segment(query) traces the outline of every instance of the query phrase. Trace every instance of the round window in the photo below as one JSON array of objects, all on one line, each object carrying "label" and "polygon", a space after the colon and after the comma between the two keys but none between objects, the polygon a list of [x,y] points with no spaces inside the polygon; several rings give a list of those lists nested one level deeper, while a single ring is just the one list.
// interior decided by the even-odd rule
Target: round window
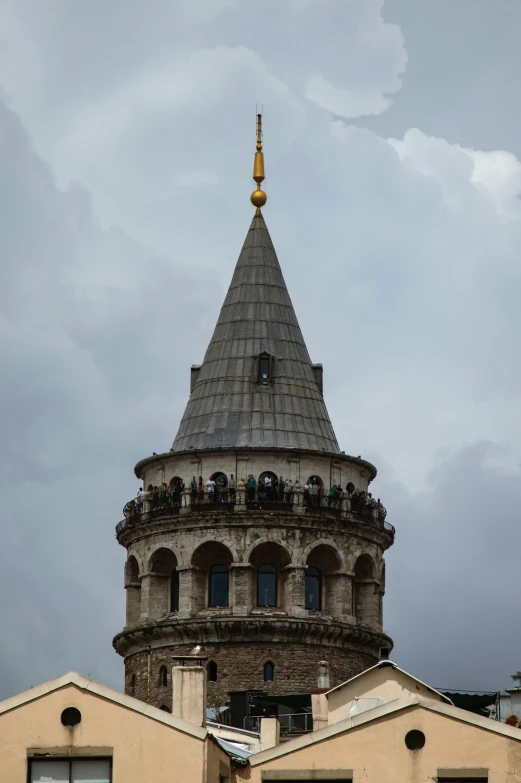
[{"label": "round window", "polygon": [[71,728],[77,725],[81,722],[81,712],[77,708],[73,707],[68,708],[64,709],[61,715],[61,721],[64,726]]},{"label": "round window", "polygon": [[419,730],[411,730],[406,734],[405,739],[405,744],[409,750],[418,750],[424,747],[425,743],[425,736],[423,732]]}]

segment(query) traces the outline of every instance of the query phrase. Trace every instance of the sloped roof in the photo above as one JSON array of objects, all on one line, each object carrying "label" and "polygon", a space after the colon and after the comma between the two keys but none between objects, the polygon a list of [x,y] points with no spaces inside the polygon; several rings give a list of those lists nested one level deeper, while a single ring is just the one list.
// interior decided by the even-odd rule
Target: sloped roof
[{"label": "sloped roof", "polygon": [[287,755],[314,744],[379,720],[386,716],[392,716],[405,710],[419,707],[444,716],[450,719],[521,742],[521,730],[488,718],[477,715],[456,707],[452,705],[418,695],[412,695],[390,702],[305,735],[293,738],[277,746],[259,752],[249,757],[250,766],[256,766],[276,758]]},{"label": "sloped roof", "polygon": [[326,692],[326,697],[331,693],[335,692],[353,683],[354,681],[362,679],[370,673],[378,669],[391,668],[399,672],[404,675],[412,681],[422,686],[427,690],[439,696],[441,700],[449,704],[454,705],[450,698],[443,693],[438,691],[399,667],[397,664],[389,660],[382,660],[376,664]]},{"label": "sloped roof", "polygon": [[0,715],[37,699],[41,698],[54,691],[71,685],[126,708],[142,714],[146,717],[170,726],[184,733],[202,740],[206,738],[208,732],[205,728],[192,724],[182,719],[173,716],[169,713],[133,697],[129,696],[97,682],[73,671],[67,673],[5,700],[0,703]]},{"label": "sloped roof", "polygon": [[[198,450],[219,447],[287,447],[339,453],[339,447],[329,417],[291,301],[271,239],[262,214],[255,214],[237,263],[232,280],[172,448],[176,452],[191,449]],[[274,357],[273,381],[264,385],[257,380],[256,357],[264,351]]]}]

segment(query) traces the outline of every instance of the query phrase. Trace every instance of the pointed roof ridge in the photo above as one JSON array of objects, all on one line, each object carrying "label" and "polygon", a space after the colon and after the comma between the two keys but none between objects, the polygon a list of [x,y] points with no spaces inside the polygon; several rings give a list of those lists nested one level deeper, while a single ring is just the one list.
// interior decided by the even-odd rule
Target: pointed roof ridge
[{"label": "pointed roof ridge", "polygon": [[[172,451],[197,450],[219,447],[283,447],[336,453],[340,451],[311,361],[263,215],[259,211],[253,218],[235,268],[233,276],[214,331],[173,444]],[[263,352],[271,357],[271,377],[267,383],[260,382],[258,358]]]},{"label": "pointed roof ridge", "polygon": [[29,703],[70,685],[119,705],[185,733],[204,740],[208,733],[205,727],[198,726],[164,711],[148,703],[123,693],[72,670],[65,673],[0,702],[0,715]]}]

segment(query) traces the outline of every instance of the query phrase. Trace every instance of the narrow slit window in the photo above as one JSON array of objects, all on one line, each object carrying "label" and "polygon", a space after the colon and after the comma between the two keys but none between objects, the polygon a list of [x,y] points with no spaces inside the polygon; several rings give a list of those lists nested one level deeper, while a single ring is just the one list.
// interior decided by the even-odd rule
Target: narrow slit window
[{"label": "narrow slit window", "polygon": [[260,381],[270,381],[270,361],[269,357],[260,357]]}]

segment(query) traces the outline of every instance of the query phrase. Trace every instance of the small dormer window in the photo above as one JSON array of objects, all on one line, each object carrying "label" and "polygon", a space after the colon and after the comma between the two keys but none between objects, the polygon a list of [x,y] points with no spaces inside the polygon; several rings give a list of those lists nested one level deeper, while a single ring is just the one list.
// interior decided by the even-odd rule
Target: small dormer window
[{"label": "small dormer window", "polygon": [[273,357],[267,353],[261,353],[258,358],[258,380],[262,383],[266,384],[272,382],[272,369]]}]

